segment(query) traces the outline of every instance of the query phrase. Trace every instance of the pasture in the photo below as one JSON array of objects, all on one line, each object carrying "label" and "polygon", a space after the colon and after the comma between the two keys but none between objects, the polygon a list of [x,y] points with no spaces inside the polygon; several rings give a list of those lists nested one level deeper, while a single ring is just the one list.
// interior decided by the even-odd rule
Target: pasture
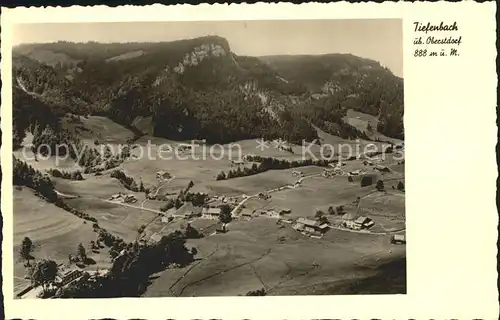
[{"label": "pasture", "polygon": [[187,267],[179,269],[168,269],[157,275],[145,293],[146,297],[175,296],[213,296],[244,295],[249,291],[265,288],[269,295],[286,294],[298,288],[303,291],[319,282],[338,283],[345,279],[361,279],[373,274],[373,270],[360,267],[377,265],[388,259],[395,259],[404,255],[404,248],[391,246],[387,237],[365,234],[357,234],[345,231],[331,230],[325,238],[314,240],[303,236],[293,230],[289,226],[281,227],[272,219],[259,218],[249,221],[234,221],[229,224],[227,233],[188,241],[188,247],[197,247],[199,260]]},{"label": "pasture", "polygon": [[[204,234],[204,238],[187,240],[187,247],[197,249],[196,261],[184,268],[170,268],[156,275],[144,295],[150,297],[175,296],[211,296],[244,295],[249,291],[264,288],[268,295],[309,294],[332,294],[346,283],[355,282],[376,275],[379,266],[405,257],[405,246],[390,245],[389,235],[362,233],[332,228],[320,239],[310,238],[292,229],[291,225],[279,225],[276,218],[257,217],[250,220],[236,219],[229,223],[227,234],[214,234],[218,221],[195,218],[190,221],[178,217],[166,224],[157,212],[166,202],[146,199],[144,193],[136,193],[124,188],[118,180],[110,177],[110,170],[99,175],[86,174],[81,182],[51,177],[58,192],[72,197],[64,199],[69,205],[96,218],[100,226],[127,242],[136,241],[140,226],[147,226],[142,235],[145,240],[155,234],[164,235],[186,227],[188,223]],[[404,193],[396,189],[398,182],[404,180],[404,165],[390,153],[377,163],[388,166],[392,172],[378,173],[360,159],[345,162],[344,171],[364,170],[383,180],[387,192],[376,191],[375,184],[361,188],[360,177],[354,177],[351,183],[345,175],[325,178],[320,175],[324,168],[312,166],[270,171],[244,177],[216,181],[216,177],[222,170],[226,173],[238,167],[230,160],[239,160],[238,155],[253,154],[262,156],[298,160],[302,159],[301,146],[292,146],[293,153],[277,149],[270,143],[269,148],[259,149],[255,140],[237,141],[238,147],[227,145],[213,149],[211,155],[201,147],[178,154],[162,151],[161,145],[176,146],[183,142],[145,136],[138,140],[130,158],[125,160],[119,169],[159,195],[175,196],[193,180],[192,192],[204,192],[212,196],[249,196],[268,191],[272,198],[266,200],[255,198],[246,201],[244,207],[250,210],[279,207],[293,210],[285,218],[312,217],[318,208],[327,213],[329,206],[344,206],[345,212],[371,217],[375,223],[371,231],[378,233],[402,231],[405,227],[405,212]],[[74,255],[78,242],[88,246],[89,241],[97,239],[97,233],[92,230],[92,224],[76,217],[35,196],[30,189],[14,190],[14,239],[16,256],[23,237],[29,236],[37,246],[34,255],[37,259],[44,257],[67,263],[69,253]],[[86,129],[75,129],[90,146],[96,137],[101,143],[121,144],[133,136],[131,131],[103,117],[80,117],[74,126],[82,126]],[[349,141],[319,131],[321,142],[338,146],[345,143],[354,149],[375,143],[381,151],[382,143],[369,141]],[[111,203],[107,199],[116,193],[133,194],[138,201],[132,204]],[[105,248],[101,253],[90,255],[101,269],[110,265],[108,252]],[[16,285],[23,283],[24,269],[21,261],[15,263]],[[37,161],[38,168],[54,168],[53,160]],[[351,112],[347,116],[370,123],[376,121]],[[335,228],[341,221],[341,215],[327,215]],[[162,170],[169,172],[171,179],[157,179],[157,173]],[[305,177],[298,186],[292,187],[299,179],[292,171],[301,171]],[[136,122],[146,127],[150,119],[142,118]],[[315,155],[319,155],[320,145],[310,148]],[[357,198],[361,198],[359,208],[352,204]],[[70,161],[60,170],[75,165]],[[241,166],[252,166],[251,162],[246,161]]]},{"label": "pasture", "polygon": [[119,144],[123,144],[134,137],[134,133],[130,130],[106,117],[98,116],[86,116],[68,115],[62,119],[62,127],[74,133],[87,143],[92,146],[94,145],[94,140],[98,140],[100,143]]},{"label": "pasture", "polygon": [[108,173],[99,176],[85,175],[85,180],[78,181],[59,178],[51,178],[54,183],[56,190],[67,195],[73,195],[83,197],[90,197],[102,199],[107,199],[111,196],[118,193],[133,194],[139,199],[143,199],[145,197],[144,193],[135,193],[123,187],[118,179],[111,178]]},{"label": "pasture", "polygon": [[370,191],[373,187],[369,189],[360,187],[359,183],[352,183],[347,180],[347,177],[341,176],[327,179],[322,177],[312,177],[304,180],[300,186],[296,188],[273,193],[269,203],[267,207],[284,207],[292,209],[291,217],[301,217],[314,216],[316,209],[331,206],[344,205],[353,201],[359,196],[361,196]]},{"label": "pasture", "polygon": [[72,159],[68,157],[64,156],[57,157],[56,155],[44,156],[39,154],[35,155],[35,154],[31,149],[33,138],[33,134],[26,132],[26,137],[24,138],[20,149],[13,151],[13,155],[18,159],[23,161],[34,168],[42,172],[45,172],[50,169],[57,169],[70,172],[79,170],[80,172],[84,170]]},{"label": "pasture", "polygon": [[[145,225],[158,216],[158,213],[124,205],[88,198],[78,198],[66,200],[69,205],[94,217],[98,220],[99,225],[106,229],[112,234],[121,237],[124,241],[129,242],[136,240],[138,234],[138,230],[141,225]],[[135,205],[140,206],[140,204],[136,204]]]},{"label": "pasture", "polygon": [[93,231],[91,222],[81,219],[36,196],[32,190],[28,188],[14,188],[14,214],[13,218],[14,224],[14,269],[15,283],[27,283],[23,279],[26,273],[26,269],[20,259],[18,254],[23,237],[28,237],[33,241],[35,248],[32,254],[36,260],[45,258],[52,259],[59,263],[67,263],[69,254],[75,255],[78,243],[82,243],[87,250],[88,256],[97,262],[89,268],[105,268],[109,266],[109,257],[105,249],[98,254],[92,253],[88,248],[89,241],[97,239],[97,233]]}]

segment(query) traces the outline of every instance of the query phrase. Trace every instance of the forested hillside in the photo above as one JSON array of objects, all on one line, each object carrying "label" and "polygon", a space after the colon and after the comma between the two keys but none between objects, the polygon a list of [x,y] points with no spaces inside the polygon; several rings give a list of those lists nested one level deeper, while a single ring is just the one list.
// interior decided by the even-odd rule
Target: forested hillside
[{"label": "forested hillside", "polygon": [[152,117],[151,130],[155,135],[175,139],[206,139],[210,143],[220,143],[252,138],[282,138],[292,142],[317,139],[315,125],[330,133],[350,138],[364,137],[364,133],[343,122],[342,118],[349,108],[379,116],[379,131],[391,137],[402,137],[403,100],[402,95],[403,82],[375,62],[348,55],[334,55],[311,57],[273,57],[259,58],[238,56],[231,52],[228,42],[222,37],[210,36],[193,39],[159,43],[73,43],[65,42],[23,45],[14,49],[13,57],[14,113],[14,134],[16,141],[21,141],[25,130],[36,124],[57,128],[57,119],[66,113],[85,115],[89,114],[106,116],[129,127],[137,117]]},{"label": "forested hillside", "polygon": [[404,103],[403,80],[393,75],[391,71],[375,61],[354,56],[350,54],[329,54],[314,56],[272,56],[260,57],[265,62],[277,72],[289,80],[306,87],[312,99],[309,117],[312,121],[318,120],[318,126],[327,131],[332,131],[328,128],[333,123],[337,123],[341,117],[339,113],[346,109],[351,109],[379,117],[378,131],[390,137],[403,139],[404,135],[403,124]]}]

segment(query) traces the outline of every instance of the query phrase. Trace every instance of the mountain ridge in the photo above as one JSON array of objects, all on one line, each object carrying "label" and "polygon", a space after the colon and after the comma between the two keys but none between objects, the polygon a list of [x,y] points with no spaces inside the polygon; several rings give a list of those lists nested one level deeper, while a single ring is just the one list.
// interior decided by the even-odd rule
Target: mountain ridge
[{"label": "mountain ridge", "polygon": [[[366,137],[364,133],[341,121],[350,105],[346,102],[358,93],[364,94],[371,89],[361,90],[359,85],[343,83],[342,79],[353,81],[360,78],[360,70],[376,68],[386,81],[385,86],[398,86],[398,80],[391,79],[387,72],[354,56],[347,57],[333,54],[327,58],[308,55],[292,56],[291,61],[279,56],[269,58],[240,56],[233,53],[227,40],[217,35],[168,42],[88,43],[61,42],[23,45],[13,48],[13,82],[18,96],[32,92],[38,95],[29,97],[50,107],[54,114],[68,113],[105,115],[119,123],[130,125],[139,117],[152,117],[152,130],[155,135],[176,139],[205,138],[210,142],[227,142],[255,137],[282,138],[295,142],[318,138],[312,124],[349,138]],[[350,103],[359,111],[366,109],[370,114],[377,112],[382,124],[395,121],[397,129],[388,132],[396,136],[402,133],[402,107],[385,106],[365,107],[363,98]],[[14,99],[14,110],[22,109],[18,102],[23,99]],[[352,66],[339,74],[338,69],[342,65]],[[314,76],[314,69],[327,69]],[[377,93],[370,99],[375,100],[383,96]],[[342,88],[340,97],[337,85]],[[322,93],[318,98],[313,93]],[[323,59],[334,59],[327,63]],[[370,76],[375,72],[366,72]]]}]

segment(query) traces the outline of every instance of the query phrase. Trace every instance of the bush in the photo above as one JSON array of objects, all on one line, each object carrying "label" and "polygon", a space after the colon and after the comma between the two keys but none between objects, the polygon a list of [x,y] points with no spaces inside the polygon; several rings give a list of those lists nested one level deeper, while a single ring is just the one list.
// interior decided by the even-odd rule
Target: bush
[{"label": "bush", "polygon": [[379,180],[378,182],[377,180],[376,189],[379,191],[384,191],[385,189],[384,182],[381,180]]},{"label": "bush", "polygon": [[226,178],[226,176],[224,172],[222,171],[217,175],[216,179],[217,181],[221,180],[225,180]]},{"label": "bush", "polygon": [[404,186],[403,182],[399,181],[397,185],[397,189],[401,191],[404,191],[405,190],[405,186]]},{"label": "bush", "polygon": [[247,292],[246,296],[265,296],[266,294],[266,292],[264,288],[261,289]]}]

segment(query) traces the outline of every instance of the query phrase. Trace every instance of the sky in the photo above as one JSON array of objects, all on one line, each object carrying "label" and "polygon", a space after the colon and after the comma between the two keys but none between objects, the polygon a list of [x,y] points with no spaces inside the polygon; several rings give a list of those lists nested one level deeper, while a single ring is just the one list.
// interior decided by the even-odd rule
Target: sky
[{"label": "sky", "polygon": [[62,40],[76,42],[96,41],[101,42],[149,42],[172,41],[210,35],[217,35],[227,39],[232,51],[238,55],[258,56],[288,54],[305,54],[350,53],[354,55],[375,60],[387,67],[397,76],[403,77],[402,19],[359,19],[357,20],[274,20],[268,21],[262,20],[240,21],[138,22],[73,23],[20,24],[15,26],[13,32],[13,44],[54,42]]}]

